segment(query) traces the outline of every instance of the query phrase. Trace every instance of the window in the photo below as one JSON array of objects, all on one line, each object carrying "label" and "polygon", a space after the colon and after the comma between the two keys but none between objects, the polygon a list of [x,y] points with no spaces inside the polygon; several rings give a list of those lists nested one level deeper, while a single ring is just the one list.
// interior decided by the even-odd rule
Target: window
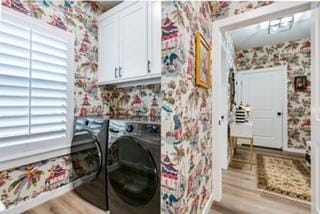
[{"label": "window", "polygon": [[72,135],[73,110],[73,37],[70,33],[66,32],[44,23],[14,12],[3,9],[0,24],[0,162],[64,148],[70,146]]}]

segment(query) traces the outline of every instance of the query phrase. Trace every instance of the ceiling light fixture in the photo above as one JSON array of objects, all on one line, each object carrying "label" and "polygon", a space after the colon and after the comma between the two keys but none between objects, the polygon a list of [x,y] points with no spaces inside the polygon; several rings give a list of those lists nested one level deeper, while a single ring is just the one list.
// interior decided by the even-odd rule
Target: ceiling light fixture
[{"label": "ceiling light fixture", "polygon": [[269,21],[269,27],[268,31],[270,35],[271,34],[285,31],[289,31],[292,27],[294,23],[294,17],[293,15],[291,16],[279,18],[275,20]]}]

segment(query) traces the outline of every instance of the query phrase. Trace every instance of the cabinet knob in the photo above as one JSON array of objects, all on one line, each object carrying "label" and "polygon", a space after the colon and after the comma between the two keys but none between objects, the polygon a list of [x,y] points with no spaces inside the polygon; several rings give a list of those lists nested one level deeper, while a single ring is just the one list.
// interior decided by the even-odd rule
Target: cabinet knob
[{"label": "cabinet knob", "polygon": [[121,70],[122,70],[121,66],[119,66],[119,77],[122,77]]},{"label": "cabinet knob", "polygon": [[114,71],[115,78],[118,78],[117,73],[117,68],[115,68],[115,73]]}]

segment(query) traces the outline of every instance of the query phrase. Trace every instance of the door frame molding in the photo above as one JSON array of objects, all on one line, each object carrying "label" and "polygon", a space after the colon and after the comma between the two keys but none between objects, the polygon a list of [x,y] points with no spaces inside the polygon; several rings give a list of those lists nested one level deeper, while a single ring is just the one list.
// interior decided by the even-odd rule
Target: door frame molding
[{"label": "door frame molding", "polygon": [[233,30],[265,21],[297,13],[306,11],[311,9],[311,2],[275,2],[275,3],[237,15],[232,16],[216,21],[212,22],[212,38],[214,46],[212,50],[213,62],[212,71],[212,86],[213,106],[212,119],[213,123],[212,130],[213,136],[212,145],[212,157],[213,163],[212,172],[213,179],[212,183],[214,196],[214,201],[221,201],[222,197],[222,169],[223,163],[221,163],[221,153],[220,149],[222,140],[218,140],[228,136],[222,136],[219,132],[219,122],[222,111],[221,109],[226,107],[221,106],[220,100],[223,99],[221,91],[221,80],[222,62],[222,47],[224,35],[225,32]]},{"label": "door frame molding", "polygon": [[320,34],[320,6],[319,2],[313,2],[311,5],[311,11],[312,13],[311,18],[312,22],[311,35],[311,80],[313,81],[311,85],[311,148],[311,196],[312,194],[311,203],[311,209],[312,213],[316,214],[320,214],[320,182],[319,178],[320,174],[320,146],[319,133],[318,133],[320,126],[320,108],[319,110],[320,102],[320,92],[319,94],[320,84],[314,84],[319,82],[320,78],[319,71],[320,67],[320,63],[318,59],[320,56],[320,40],[315,38],[319,38]]},{"label": "door frame molding", "polygon": [[287,63],[285,64],[281,66],[277,66],[269,68],[255,69],[239,71],[236,72],[236,76],[237,75],[245,74],[243,75],[250,74],[259,73],[276,72],[274,71],[282,72],[281,80],[282,94],[282,137],[281,135],[282,143],[282,149],[283,151],[299,153],[305,152],[297,149],[288,148],[288,86],[288,78]]}]

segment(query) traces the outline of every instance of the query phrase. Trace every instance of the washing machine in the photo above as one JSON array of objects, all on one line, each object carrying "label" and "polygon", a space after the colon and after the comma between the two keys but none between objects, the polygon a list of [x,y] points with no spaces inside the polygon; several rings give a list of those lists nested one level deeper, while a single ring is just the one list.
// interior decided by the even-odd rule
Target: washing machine
[{"label": "washing machine", "polygon": [[72,145],[71,153],[73,168],[73,173],[80,185],[75,187],[74,192],[87,201],[103,210],[108,210],[107,190],[106,171],[106,157],[107,151],[108,129],[108,118],[100,117],[92,117],[90,118],[76,118],[75,121],[74,135]]},{"label": "washing machine", "polygon": [[125,119],[111,119],[109,123],[109,137],[107,159],[107,167],[108,193],[109,209],[112,214],[155,214],[160,213],[160,129],[160,124],[152,122],[144,122]]}]

